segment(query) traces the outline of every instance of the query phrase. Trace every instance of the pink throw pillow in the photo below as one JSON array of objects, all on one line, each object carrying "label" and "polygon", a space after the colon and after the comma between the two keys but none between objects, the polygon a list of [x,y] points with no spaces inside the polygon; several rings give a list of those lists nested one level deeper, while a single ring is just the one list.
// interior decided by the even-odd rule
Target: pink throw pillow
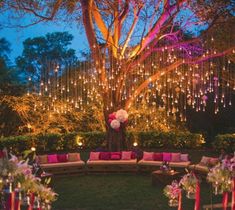
[{"label": "pink throw pillow", "polygon": [[53,155],[49,155],[47,156],[48,160],[48,163],[58,163],[57,155],[55,154],[51,154]]},{"label": "pink throw pillow", "polygon": [[154,153],[152,152],[144,152],[143,155],[143,160],[148,161],[153,161],[153,157]]},{"label": "pink throw pillow", "polygon": [[68,160],[68,155],[66,154],[57,154],[58,163],[59,162],[67,162]]},{"label": "pink throw pillow", "polygon": [[100,152],[100,154],[99,159],[102,160],[110,160],[110,152]]},{"label": "pink throw pillow", "polygon": [[121,153],[119,152],[111,152],[111,156],[110,159],[113,160],[120,160],[121,158]]},{"label": "pink throw pillow", "polygon": [[181,154],[180,157],[181,161],[184,162],[188,162],[189,160],[189,155],[187,154]]},{"label": "pink throw pillow", "polygon": [[132,151],[131,155],[131,159],[136,159],[137,157],[136,153],[133,151]]},{"label": "pink throw pillow", "polygon": [[129,151],[122,151],[122,158],[120,159],[125,160],[131,160],[131,153],[133,152]]},{"label": "pink throw pillow", "polygon": [[153,158],[154,161],[163,161],[163,154],[161,153],[154,153]]},{"label": "pink throw pillow", "polygon": [[171,162],[180,162],[181,160],[181,154],[179,153],[171,153]]},{"label": "pink throw pillow", "polygon": [[89,160],[96,161],[94,160],[99,160],[100,152],[90,152],[90,155]]},{"label": "pink throw pillow", "polygon": [[163,153],[163,161],[167,161],[167,162],[171,161],[171,153]]},{"label": "pink throw pillow", "polygon": [[201,165],[208,165],[210,160],[210,157],[204,156],[203,156],[200,162]]}]

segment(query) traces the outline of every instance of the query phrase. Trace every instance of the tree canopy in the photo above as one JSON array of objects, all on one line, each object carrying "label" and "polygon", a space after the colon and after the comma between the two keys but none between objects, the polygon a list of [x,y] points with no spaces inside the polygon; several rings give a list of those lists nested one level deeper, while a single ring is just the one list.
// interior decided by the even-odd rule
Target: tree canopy
[{"label": "tree canopy", "polygon": [[40,81],[39,79],[42,75],[42,69],[46,69],[51,67],[52,65],[54,69],[58,65],[62,66],[66,64],[71,64],[76,62],[77,60],[76,54],[74,49],[68,47],[70,46],[73,36],[67,32],[55,32],[53,33],[49,33],[44,36],[26,39],[23,43],[24,48],[23,49],[22,55],[16,58],[16,64],[18,69],[22,71],[27,75],[31,77],[35,80]]}]

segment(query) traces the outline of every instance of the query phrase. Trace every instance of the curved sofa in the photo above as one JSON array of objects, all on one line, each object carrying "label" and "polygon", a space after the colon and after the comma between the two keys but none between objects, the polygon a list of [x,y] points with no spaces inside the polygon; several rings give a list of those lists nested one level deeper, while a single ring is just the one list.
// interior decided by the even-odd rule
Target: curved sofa
[{"label": "curved sofa", "polygon": [[86,163],[86,168],[88,173],[91,172],[98,172],[96,173],[103,172],[137,172],[137,161],[135,153],[134,153],[130,151],[124,151],[120,152],[91,152],[90,155],[89,159]]},{"label": "curved sofa", "polygon": [[80,154],[78,153],[70,153],[66,154],[59,154],[45,155],[41,155],[37,156],[37,159],[40,166],[44,171],[48,173],[52,173],[53,175],[72,174],[84,173],[85,171],[85,162],[80,159]]},{"label": "curved sofa", "polygon": [[160,153],[148,152],[144,152],[143,157],[138,163],[138,167],[141,172],[152,171],[159,169],[163,164],[165,162],[167,162],[171,168],[177,169],[180,170],[184,170],[184,169],[189,167],[190,163],[191,163],[189,159],[188,154],[174,153],[164,153],[166,152]]},{"label": "curved sofa", "polygon": [[215,157],[211,157],[203,156],[202,157],[199,163],[190,165],[189,168],[191,170],[196,171],[194,172],[202,174],[206,175],[209,171],[210,168],[216,165],[219,161],[219,159]]}]

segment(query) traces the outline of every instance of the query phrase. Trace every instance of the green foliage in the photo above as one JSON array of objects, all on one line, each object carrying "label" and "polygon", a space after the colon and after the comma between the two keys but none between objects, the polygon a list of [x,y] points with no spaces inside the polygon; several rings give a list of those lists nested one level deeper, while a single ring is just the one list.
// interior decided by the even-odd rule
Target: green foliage
[{"label": "green foliage", "polygon": [[148,132],[139,132],[138,135],[138,142],[140,147],[143,148],[174,148],[178,149],[187,148],[191,148],[189,149],[201,147],[204,142],[204,139],[201,134],[196,134],[188,132],[162,132],[150,131]]},{"label": "green foliage", "polygon": [[58,65],[62,65],[70,63],[74,63],[77,59],[75,54],[75,50],[68,47],[73,39],[73,36],[67,32],[55,32],[53,33],[49,33],[44,36],[26,39],[23,43],[24,47],[23,51],[22,56],[17,57],[16,62],[18,68],[22,70],[26,73],[30,75],[35,80],[39,79],[40,73],[43,69],[54,68]]},{"label": "green foliage", "polygon": [[10,47],[10,43],[4,38],[0,38],[0,95],[21,95],[24,91],[24,86],[21,84],[20,79],[20,72],[15,69],[17,68],[12,67],[10,64],[10,60],[8,56],[11,50]]},{"label": "green foliage", "polygon": [[[70,133],[74,131],[76,132],[103,131],[106,129],[105,128],[102,110],[94,105],[89,107],[86,111],[71,110],[65,113],[58,113],[43,109],[40,105],[43,100],[43,103],[50,103],[49,98],[44,98],[40,99],[38,96],[32,95],[24,95],[20,97],[8,96],[4,96],[0,98],[0,136],[7,136],[32,134],[35,135],[41,133]],[[57,106],[61,106],[68,105],[66,103],[58,102]],[[32,125],[31,126],[31,130],[28,129],[28,124]],[[37,111],[32,107],[38,107]]]},{"label": "green foliage", "polygon": [[221,135],[217,135],[214,142],[213,141],[213,146],[215,150],[219,151],[223,149],[224,150],[229,153],[230,152],[234,152],[235,150],[235,134],[225,134]]},{"label": "green foliage", "polygon": [[[74,151],[80,148],[76,139],[79,137],[79,141],[83,142],[82,149],[93,150],[97,148],[106,147],[106,132],[73,132],[75,133],[57,134],[40,134],[33,136],[27,136],[5,137],[0,139],[0,147],[5,147],[16,154],[22,153],[25,150],[29,150],[32,146],[36,147],[37,153],[48,153],[70,151]],[[137,141],[140,148],[145,149],[161,148],[186,149],[193,149],[202,146],[203,138],[201,134],[185,133],[163,132],[157,132],[154,131],[150,132],[128,132],[126,136],[127,140],[131,144],[135,141]]]}]

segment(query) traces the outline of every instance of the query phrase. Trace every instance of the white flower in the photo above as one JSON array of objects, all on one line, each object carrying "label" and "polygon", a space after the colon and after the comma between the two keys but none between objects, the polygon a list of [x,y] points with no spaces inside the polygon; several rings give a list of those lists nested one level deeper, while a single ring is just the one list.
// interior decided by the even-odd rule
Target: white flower
[{"label": "white flower", "polygon": [[110,124],[113,129],[118,129],[120,126],[120,122],[118,120],[114,119],[115,120],[112,120]]},{"label": "white flower", "polygon": [[128,115],[126,111],[122,109],[121,109],[117,111],[116,114],[116,118],[118,121],[123,123],[124,122],[128,119]]}]

